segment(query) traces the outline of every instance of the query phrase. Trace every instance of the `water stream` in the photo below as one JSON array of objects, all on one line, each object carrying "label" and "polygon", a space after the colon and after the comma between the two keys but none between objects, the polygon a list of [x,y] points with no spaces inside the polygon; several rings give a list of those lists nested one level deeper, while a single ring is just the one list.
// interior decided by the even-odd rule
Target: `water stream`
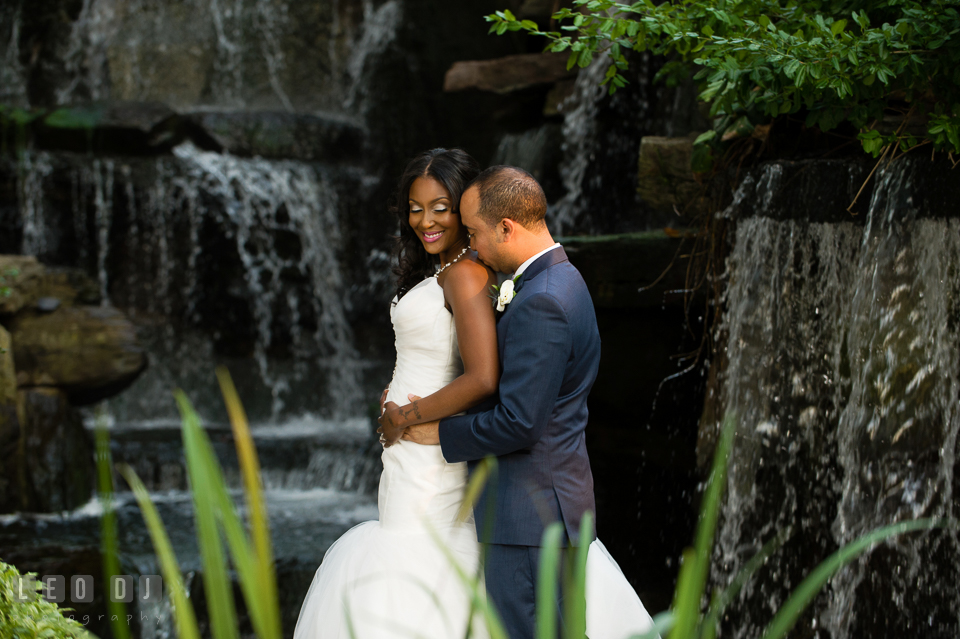
[{"label": "water stream", "polygon": [[[917,161],[901,161],[879,172],[865,222],[819,223],[790,219],[770,204],[782,178],[783,168],[773,163],[762,171],[755,209],[761,213],[736,222],[736,239],[728,265],[725,319],[721,331],[727,345],[723,389],[724,407],[736,415],[738,437],[731,465],[713,576],[726,583],[763,544],[784,529],[793,535],[736,603],[727,624],[730,637],[754,637],[809,570],[835,550],[884,524],[923,517],[956,516],[956,461],[960,390],[960,220],[935,217],[916,178],[929,168]],[[960,575],[960,546],[956,531],[937,530],[888,541],[840,572],[817,599],[806,620],[817,635],[837,638],[925,633],[931,636],[954,636],[960,626],[960,597],[955,586]]]}]

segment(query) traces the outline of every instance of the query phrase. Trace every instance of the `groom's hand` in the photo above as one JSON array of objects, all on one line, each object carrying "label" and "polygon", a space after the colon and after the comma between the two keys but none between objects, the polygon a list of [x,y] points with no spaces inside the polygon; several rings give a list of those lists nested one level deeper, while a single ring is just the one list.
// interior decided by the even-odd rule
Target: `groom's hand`
[{"label": "groom's hand", "polygon": [[409,426],[402,434],[402,439],[423,445],[440,445],[439,432],[439,421],[433,421],[421,424]]}]

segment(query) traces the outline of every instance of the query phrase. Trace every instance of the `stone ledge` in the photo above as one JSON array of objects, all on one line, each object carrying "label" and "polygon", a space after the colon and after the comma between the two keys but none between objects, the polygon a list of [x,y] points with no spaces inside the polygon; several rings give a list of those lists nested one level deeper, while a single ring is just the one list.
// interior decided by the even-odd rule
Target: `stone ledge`
[{"label": "stone ledge", "polygon": [[661,231],[601,236],[584,236],[559,238],[572,263],[582,274],[597,308],[643,309],[683,304],[687,262],[677,254],[684,240],[692,246],[692,237],[688,232]]},{"label": "stone ledge", "polygon": [[576,76],[577,69],[566,70],[568,55],[551,53],[513,55],[491,60],[473,61],[462,61],[454,63],[444,77],[444,91],[451,92],[474,89],[502,94],[538,85],[549,84]]}]

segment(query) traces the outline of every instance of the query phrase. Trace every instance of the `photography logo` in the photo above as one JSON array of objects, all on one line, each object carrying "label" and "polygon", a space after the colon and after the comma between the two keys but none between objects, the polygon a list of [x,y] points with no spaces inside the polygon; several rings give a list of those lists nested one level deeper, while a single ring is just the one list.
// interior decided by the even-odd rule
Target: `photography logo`
[{"label": "photography logo", "polygon": [[[93,575],[71,575],[67,588],[67,578],[62,575],[44,575],[39,579],[40,588],[38,589],[36,576],[26,575],[18,578],[14,593],[15,600],[24,603],[41,598],[48,602],[60,604],[68,602],[72,604],[93,603],[95,594],[95,584]],[[140,575],[135,586],[135,578],[131,575],[114,575],[108,581],[106,595],[107,601],[114,602],[133,603],[135,596],[139,603],[157,603],[162,601],[162,579],[160,575]]]}]

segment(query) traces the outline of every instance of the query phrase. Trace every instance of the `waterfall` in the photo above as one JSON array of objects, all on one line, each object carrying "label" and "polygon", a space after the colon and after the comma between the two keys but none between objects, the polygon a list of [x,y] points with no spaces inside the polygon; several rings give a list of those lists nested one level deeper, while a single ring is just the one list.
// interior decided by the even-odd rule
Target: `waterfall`
[{"label": "waterfall", "polygon": [[[21,6],[9,7],[0,10],[0,27],[8,26],[10,30],[6,33],[0,32],[0,104],[21,107],[25,107],[28,103],[25,73],[19,60],[19,44],[21,24]],[[4,18],[3,12],[8,12],[8,17]],[[4,43],[7,34],[10,38]]]},{"label": "waterfall", "polygon": [[[119,422],[177,417],[168,393],[194,375],[210,375],[206,383],[188,384],[212,406],[220,404],[211,371],[223,343],[235,368],[270,396],[259,400],[258,390],[248,398],[253,417],[270,423],[309,413],[329,418],[357,417],[365,397],[377,394],[364,386],[364,372],[370,364],[358,354],[349,315],[353,303],[371,304],[344,275],[342,263],[356,261],[341,252],[344,241],[341,225],[349,209],[341,202],[338,188],[354,192],[363,177],[317,164],[242,158],[205,152],[186,142],[169,157],[86,159],[29,150],[20,161],[18,184],[22,252],[52,263],[78,265],[96,275],[104,302],[126,309],[143,327],[143,337],[151,352],[151,365],[135,389],[112,402],[120,411]],[[237,356],[251,356],[256,369],[247,372]],[[219,421],[220,408],[205,415]],[[379,269],[384,256],[371,255]]]},{"label": "waterfall", "polygon": [[43,182],[53,171],[48,155],[44,153],[32,153],[28,151],[23,154],[19,167],[18,186],[18,202],[22,218],[22,243],[21,252],[26,255],[42,255],[47,249],[46,233],[45,229],[49,226],[46,219],[43,197]]},{"label": "waterfall", "polygon": [[598,174],[590,175],[589,169],[600,150],[596,119],[599,109],[599,104],[606,92],[606,88],[599,86],[611,61],[606,56],[598,56],[588,67],[577,75],[574,92],[564,103],[563,143],[564,161],[559,168],[566,194],[550,208],[548,218],[551,234],[560,235],[572,228],[583,213],[582,195],[585,181],[592,180],[598,183],[603,178]]},{"label": "waterfall", "polygon": [[[723,405],[736,416],[738,428],[716,553],[714,580],[726,584],[775,533],[789,527],[793,536],[746,588],[730,612],[727,625],[734,637],[755,637],[801,579],[836,548],[888,523],[922,517],[955,517],[955,473],[960,389],[960,220],[937,217],[917,177],[931,169],[910,157],[879,170],[865,223],[797,221],[775,208],[773,195],[783,177],[782,166],[768,164],[748,189],[758,188],[754,215],[736,222],[736,238],[728,263],[723,336],[727,361],[722,383]],[[888,541],[838,573],[816,600],[806,622],[821,636],[837,638],[922,632],[934,636],[955,636],[960,625],[960,599],[955,586],[960,576],[960,546],[956,532],[937,530]]]}]

